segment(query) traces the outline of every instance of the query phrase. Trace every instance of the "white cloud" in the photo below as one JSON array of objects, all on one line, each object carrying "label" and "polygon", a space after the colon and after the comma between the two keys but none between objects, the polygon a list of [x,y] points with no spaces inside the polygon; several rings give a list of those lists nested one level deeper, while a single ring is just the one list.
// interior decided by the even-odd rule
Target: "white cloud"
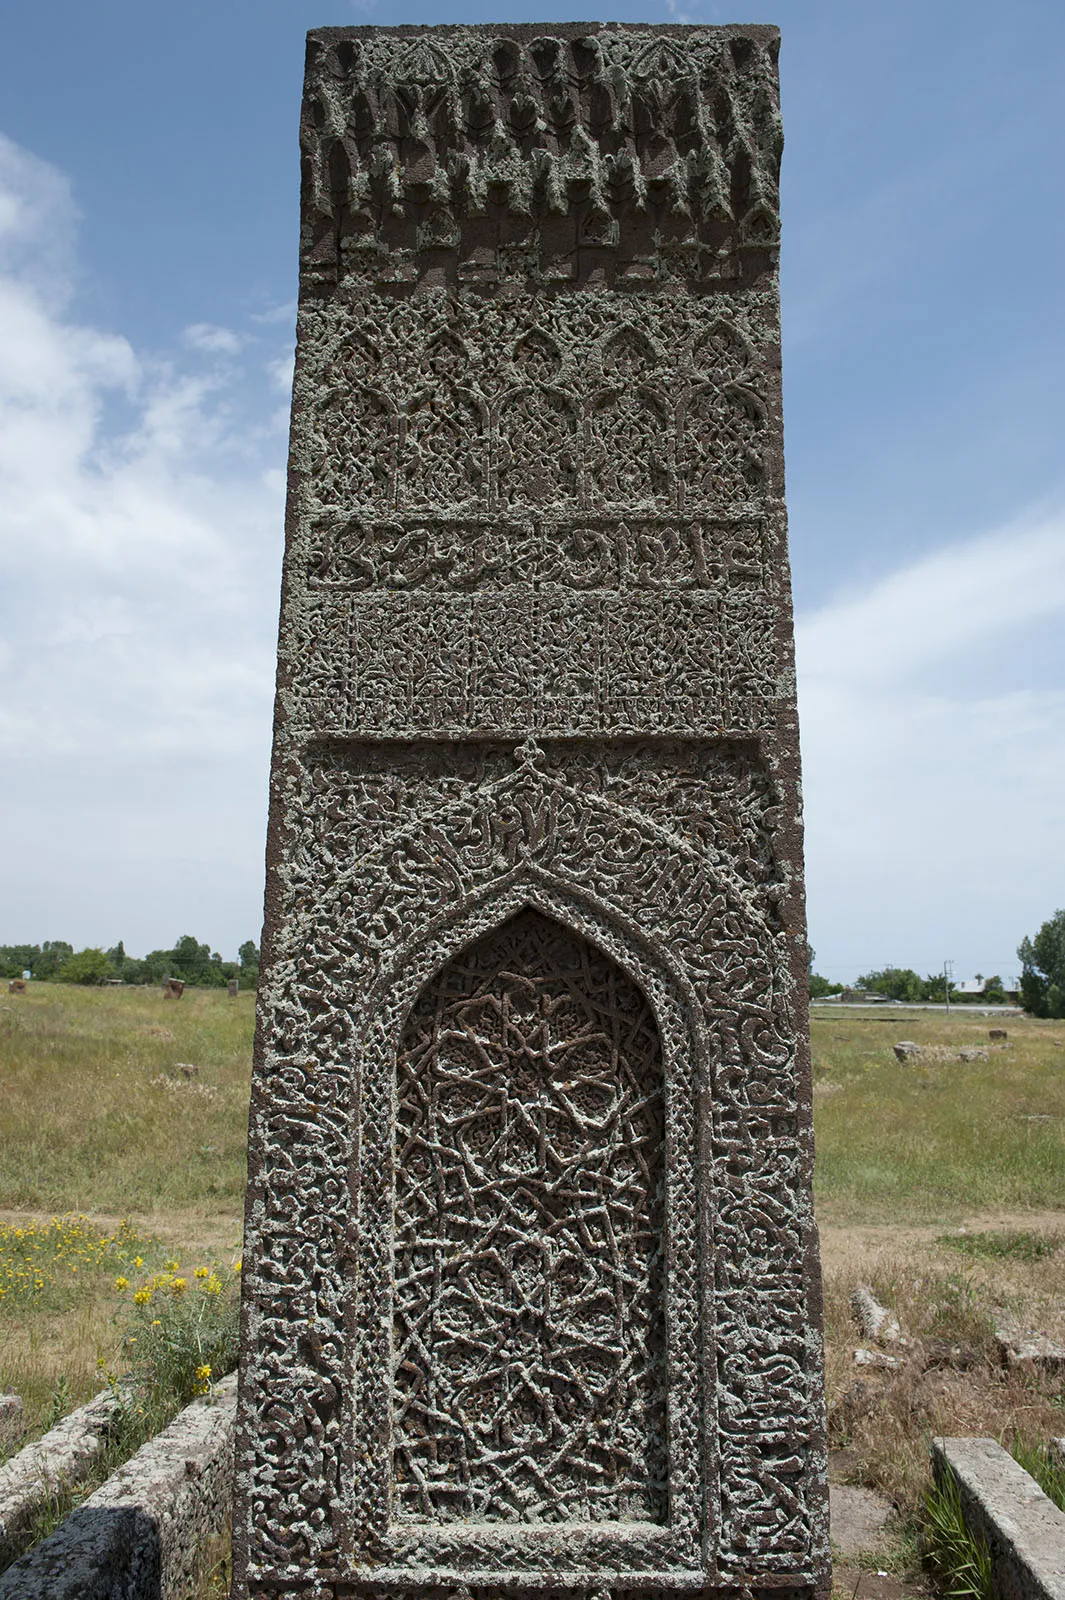
[{"label": "white cloud", "polygon": [[70,293],[77,216],[66,175],[0,134],[0,275],[7,283],[31,280],[37,297],[53,304],[63,304]]},{"label": "white cloud", "polygon": [[[805,781],[809,904],[819,970],[835,967],[840,978],[886,962],[931,970],[949,956],[966,972],[1013,968],[1016,943],[1052,912],[1060,898],[1052,870],[1065,817],[1065,686],[1045,682],[1040,630],[1058,629],[1065,610],[1065,517],[1043,514],[932,554],[860,594],[850,595],[801,621],[797,637]],[[987,683],[990,656],[999,685]]]},{"label": "white cloud", "polygon": [[867,593],[854,595],[802,623],[802,657],[806,676],[833,675],[841,658],[849,661],[852,677],[882,690],[968,648],[983,647],[992,636],[1036,623],[1065,609],[1065,514],[1028,517],[981,538],[943,548],[880,582]]},{"label": "white cloud", "polygon": [[224,354],[237,355],[243,347],[246,340],[229,328],[207,323],[198,323],[187,326],[183,331],[182,338],[186,347],[210,354]]},{"label": "white cloud", "polygon": [[294,327],[297,313],[297,301],[293,299],[269,308],[265,311],[251,314],[250,318],[252,322],[263,324],[288,324]]},{"label": "white cloud", "polygon": [[[217,922],[201,934],[217,942],[256,928],[258,904],[227,905],[223,878],[195,866],[212,860],[220,842],[212,818],[229,844],[233,883],[259,879],[282,525],[281,444],[270,416],[243,416],[231,381],[220,371],[185,371],[179,358],[139,354],[118,334],[78,324],[70,317],[75,211],[63,176],[8,141],[0,143],[0,743],[10,774],[6,840],[17,845],[21,865],[9,861],[3,938],[66,937],[94,942],[125,929],[131,947],[172,937],[170,907],[138,903],[136,860],[150,837],[154,879],[166,883],[176,908],[190,883],[208,881]],[[197,352],[236,357],[244,340],[230,330],[199,324],[186,331],[185,344]],[[109,834],[102,847],[94,795],[108,794]],[[131,762],[138,772],[125,801],[114,774]],[[86,911],[81,928],[64,920],[75,903]],[[151,816],[139,814],[146,787],[154,793]],[[236,819],[242,808],[253,834],[241,838]]]},{"label": "white cloud", "polygon": [[281,393],[289,394],[292,388],[295,356],[294,348],[267,364],[267,370],[272,386]]}]

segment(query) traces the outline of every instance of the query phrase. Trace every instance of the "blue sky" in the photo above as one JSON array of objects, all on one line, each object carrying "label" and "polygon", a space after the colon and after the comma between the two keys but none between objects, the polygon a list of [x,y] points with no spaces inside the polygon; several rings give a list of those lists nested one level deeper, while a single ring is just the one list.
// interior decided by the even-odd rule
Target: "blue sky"
[{"label": "blue sky", "polygon": [[[7,775],[0,800],[0,941],[57,937],[145,950],[191,930],[228,954],[258,929],[297,235],[297,125],[305,29],[323,24],[564,19],[569,9],[264,0],[186,0],[180,8],[124,0],[6,6],[0,89],[0,740]],[[959,975],[1013,968],[1016,942],[1065,901],[1065,674],[1061,644],[1065,592],[1065,328],[1061,308],[1065,227],[1059,108],[1065,69],[1065,8],[1056,3],[789,0],[753,15],[715,2],[583,8],[582,16],[653,21],[775,21],[783,28],[785,421],[804,743],[811,933],[821,970],[842,978],[887,961],[928,971],[952,957]]]}]

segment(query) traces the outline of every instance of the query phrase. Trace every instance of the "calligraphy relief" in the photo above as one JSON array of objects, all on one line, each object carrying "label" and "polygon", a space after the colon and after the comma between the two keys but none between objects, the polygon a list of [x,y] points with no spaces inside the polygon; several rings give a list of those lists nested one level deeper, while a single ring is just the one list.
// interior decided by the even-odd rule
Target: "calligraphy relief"
[{"label": "calligraphy relief", "polygon": [[454,959],[420,996],[407,1023],[397,1066],[394,1500],[398,1515],[419,1520],[662,1521],[665,1509],[664,1329],[662,1324],[664,1112],[660,1045],[649,1003],[610,959],[535,911],[525,911]]},{"label": "calligraphy relief", "polygon": [[472,592],[515,587],[522,584],[552,584],[584,591],[638,588],[770,588],[769,529],[763,516],[693,519],[631,515],[623,519],[600,516],[565,518],[553,510],[518,520],[500,517],[426,519],[412,516],[315,520],[310,535],[309,582],[358,590],[382,589]]}]

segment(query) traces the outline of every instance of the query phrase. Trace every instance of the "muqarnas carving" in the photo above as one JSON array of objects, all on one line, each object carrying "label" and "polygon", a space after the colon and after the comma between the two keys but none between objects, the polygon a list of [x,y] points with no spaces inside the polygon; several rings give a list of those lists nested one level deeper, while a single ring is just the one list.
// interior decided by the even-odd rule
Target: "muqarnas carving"
[{"label": "muqarnas carving", "polygon": [[301,293],[272,789],[265,955],[252,1108],[235,1544],[239,1596],[510,1600],[666,1591],[820,1592],[827,1570],[818,1267],[810,1198],[811,1141],[797,740],[783,494],[776,261],[779,134],[775,29],[588,26],[328,29],[310,35],[305,100]]}]

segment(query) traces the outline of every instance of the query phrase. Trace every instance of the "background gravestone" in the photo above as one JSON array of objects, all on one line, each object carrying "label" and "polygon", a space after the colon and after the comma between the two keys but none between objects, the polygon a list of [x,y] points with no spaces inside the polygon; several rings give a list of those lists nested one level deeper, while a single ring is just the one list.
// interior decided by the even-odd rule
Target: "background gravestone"
[{"label": "background gravestone", "polygon": [[272,797],[266,939],[252,1117],[236,1525],[236,1594],[265,1596],[623,1594],[638,1590],[818,1590],[827,1579],[817,1255],[810,1200],[810,1110],[797,742],[783,495],[776,260],[780,145],[775,29],[570,25],[322,30],[310,35],[304,108],[301,290]]}]

